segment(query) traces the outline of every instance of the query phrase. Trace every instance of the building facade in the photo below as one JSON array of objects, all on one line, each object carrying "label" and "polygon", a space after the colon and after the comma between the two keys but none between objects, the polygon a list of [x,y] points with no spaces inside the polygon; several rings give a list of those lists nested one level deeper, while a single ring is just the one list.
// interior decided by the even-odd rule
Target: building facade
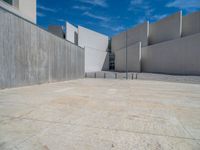
[{"label": "building facade", "polygon": [[25,19],[31,22],[36,24],[37,20],[36,5],[36,1],[38,0],[0,0],[0,7],[5,9]]}]

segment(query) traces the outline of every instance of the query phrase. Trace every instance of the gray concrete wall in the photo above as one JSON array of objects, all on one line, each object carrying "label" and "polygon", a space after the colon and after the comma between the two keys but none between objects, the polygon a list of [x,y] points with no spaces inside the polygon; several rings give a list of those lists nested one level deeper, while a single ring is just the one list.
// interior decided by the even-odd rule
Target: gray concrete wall
[{"label": "gray concrete wall", "polygon": [[166,42],[142,48],[142,72],[161,73],[171,74],[188,75],[200,75],[200,33],[189,36]]},{"label": "gray concrete wall", "polygon": [[64,38],[64,34],[65,34],[62,26],[59,26],[52,25],[48,26],[48,31],[56,35],[61,38]]},{"label": "gray concrete wall", "polygon": [[[135,44],[128,47],[127,50],[127,68],[129,72],[140,72],[141,70],[141,42],[139,42]],[[115,52],[115,71],[123,72],[126,71],[126,48],[123,48]]]},{"label": "gray concrete wall", "polygon": [[84,77],[84,49],[81,48],[42,29],[28,22],[23,19],[16,16],[0,8],[0,74],[0,88],[8,88],[22,86],[44,83],[50,82],[61,81],[80,78]]},{"label": "gray concrete wall", "polygon": [[151,45],[159,43],[166,41],[173,40],[181,37],[182,25],[182,12],[179,12],[175,14],[167,17],[155,23],[149,25],[149,44]]},{"label": "gray concrete wall", "polygon": [[[149,22],[145,22],[145,23],[139,25],[135,27],[128,30],[127,33],[127,45],[128,47],[136,43],[140,42],[142,43],[142,47],[147,46],[148,44],[149,25]],[[126,47],[126,32],[123,32],[117,35],[112,37],[112,42],[111,46],[112,48],[112,52],[114,52]]]},{"label": "gray concrete wall", "polygon": [[183,21],[182,30],[182,34],[183,38],[185,36],[191,35],[196,33],[200,33],[200,11],[196,12],[195,12],[186,16],[183,16]]},{"label": "gray concrete wall", "polygon": [[108,58],[109,58],[107,50],[108,48],[109,41],[109,37],[104,35],[88,29],[80,26],[78,26],[78,45],[85,48],[85,71],[87,72],[104,71],[109,70],[109,63]]}]

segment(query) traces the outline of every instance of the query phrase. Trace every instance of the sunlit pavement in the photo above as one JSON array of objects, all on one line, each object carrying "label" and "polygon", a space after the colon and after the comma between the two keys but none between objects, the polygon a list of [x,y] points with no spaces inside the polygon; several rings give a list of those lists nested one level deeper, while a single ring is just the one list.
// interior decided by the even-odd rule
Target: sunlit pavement
[{"label": "sunlit pavement", "polygon": [[0,90],[0,150],[12,149],[17,150],[67,150],[76,149],[97,150],[95,149],[104,150],[116,149],[125,150],[162,149],[188,150],[192,149],[196,150],[200,150],[200,84],[194,84],[174,83],[155,81],[129,80],[84,79],[65,82],[32,86],[5,90]]}]

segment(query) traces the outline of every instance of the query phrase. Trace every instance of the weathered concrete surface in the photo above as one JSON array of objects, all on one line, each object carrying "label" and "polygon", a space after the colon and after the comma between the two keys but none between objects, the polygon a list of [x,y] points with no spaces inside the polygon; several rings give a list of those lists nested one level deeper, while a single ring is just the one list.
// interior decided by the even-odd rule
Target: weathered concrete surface
[{"label": "weathered concrete surface", "polygon": [[150,23],[149,30],[149,44],[151,45],[159,43],[166,41],[173,40],[181,37],[182,25],[182,12],[177,12],[179,13],[176,13],[163,19],[158,21],[158,22],[151,24]]},{"label": "weathered concrete surface", "polygon": [[142,71],[144,72],[159,73],[171,74],[186,75],[200,75],[200,33],[198,33],[193,35],[166,42],[161,43],[146,47],[142,48]]},{"label": "weathered concrete surface", "polygon": [[137,81],[111,80],[85,79],[80,80],[41,85],[0,91],[0,150],[12,149],[29,150],[35,149],[40,150],[44,150],[48,149],[53,150],[80,149],[123,149],[130,150],[135,149],[139,150],[148,149],[158,149],[167,150],[171,149],[182,150],[200,150],[200,92],[200,85],[147,81]]},{"label": "weathered concrete surface", "polygon": [[196,12],[190,14],[186,16],[183,16],[183,20],[182,31],[182,36],[186,36],[198,33],[200,33],[200,11]]},{"label": "weathered concrete surface", "polygon": [[50,82],[67,80],[80,78],[84,78],[84,49],[73,44],[50,33],[25,20],[6,11],[0,8],[0,73],[0,88],[9,88]]},{"label": "weathered concrete surface", "polygon": [[[127,48],[127,70],[130,72],[140,72],[141,70],[141,42],[139,42],[135,44],[128,47]],[[117,51],[115,51],[115,71],[124,72],[126,71],[126,48],[122,48],[124,49],[121,49]]]},{"label": "weathered concrete surface", "polygon": [[[127,45],[128,47],[135,44],[139,42],[141,42],[142,45],[141,46],[143,47],[148,45],[149,26],[149,22],[145,22],[145,23],[135,26],[137,27],[132,28],[127,31]],[[126,31],[119,34],[112,37],[112,44],[111,42],[112,52],[115,53],[117,51],[126,47],[126,32]]]}]

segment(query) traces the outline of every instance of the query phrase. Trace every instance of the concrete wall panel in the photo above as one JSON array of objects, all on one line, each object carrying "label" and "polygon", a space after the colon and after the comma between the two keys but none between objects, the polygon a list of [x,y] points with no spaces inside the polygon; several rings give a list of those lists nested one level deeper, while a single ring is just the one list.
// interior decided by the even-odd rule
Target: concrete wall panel
[{"label": "concrete wall panel", "polygon": [[109,42],[109,37],[104,35],[88,29],[80,26],[78,26],[78,30],[79,42],[78,40],[79,46],[83,47],[87,47],[102,51],[107,51]]},{"label": "concrete wall panel", "polygon": [[36,0],[19,0],[19,9],[21,13],[27,16],[35,23],[36,23],[37,16],[36,13]]},{"label": "concrete wall panel", "polygon": [[109,64],[107,60],[108,58],[108,53],[106,52],[94,50],[91,48],[86,47],[85,50],[85,71],[87,72],[91,72],[104,70],[108,70],[109,66],[108,66]]},{"label": "concrete wall panel", "polygon": [[200,11],[193,13],[186,16],[183,16],[183,23],[182,30],[182,34],[183,38],[185,36],[191,35],[196,33],[200,33]]},{"label": "concrete wall panel", "polygon": [[115,51],[117,51],[125,47],[126,47],[126,32],[121,32],[121,33],[117,35],[112,37],[111,42],[111,48],[113,53],[115,53]]},{"label": "concrete wall panel", "polygon": [[171,16],[169,16],[155,23],[149,25],[149,44],[151,45],[166,41],[173,40],[181,37],[182,23],[182,12],[179,12]]},{"label": "concrete wall panel", "polygon": [[[148,44],[149,25],[149,23],[147,22],[144,23],[139,25],[133,28],[128,30],[127,33],[127,45],[128,47],[137,43],[140,42],[142,43],[142,47],[147,46]],[[111,48],[112,46],[112,52],[114,52],[126,47],[126,32],[123,32],[118,35],[112,37],[112,43]]]},{"label": "concrete wall panel", "polygon": [[109,70],[108,52],[107,52],[109,41],[109,37],[104,35],[93,31],[80,26],[78,28],[79,43],[78,41],[79,45],[80,46],[85,48],[85,71],[88,72],[93,72],[105,70]]},{"label": "concrete wall panel", "polygon": [[[140,72],[141,70],[141,42],[139,42],[135,44],[128,47],[127,50],[127,68],[129,72]],[[124,48],[115,52],[115,71],[123,72],[126,71],[126,48]]]},{"label": "concrete wall panel", "polygon": [[67,40],[73,43],[76,43],[75,36],[76,33],[78,33],[78,28],[74,26],[68,22],[66,24],[66,40]]},{"label": "concrete wall panel", "polygon": [[51,82],[56,81],[62,81],[71,79],[84,78],[84,68],[83,64],[84,58],[76,58],[79,57],[84,57],[84,49],[77,46],[48,32],[23,19],[12,14],[4,10],[0,9],[0,49],[0,88],[8,88],[22,86]]},{"label": "concrete wall panel", "polygon": [[144,72],[161,73],[171,74],[190,75],[200,75],[200,33],[193,35],[171,41],[165,42],[147,47],[142,48],[142,68]]},{"label": "concrete wall panel", "polygon": [[56,35],[61,38],[64,38],[64,31],[62,26],[54,26],[50,25],[49,27],[48,25],[48,31],[54,34],[55,35]]}]

